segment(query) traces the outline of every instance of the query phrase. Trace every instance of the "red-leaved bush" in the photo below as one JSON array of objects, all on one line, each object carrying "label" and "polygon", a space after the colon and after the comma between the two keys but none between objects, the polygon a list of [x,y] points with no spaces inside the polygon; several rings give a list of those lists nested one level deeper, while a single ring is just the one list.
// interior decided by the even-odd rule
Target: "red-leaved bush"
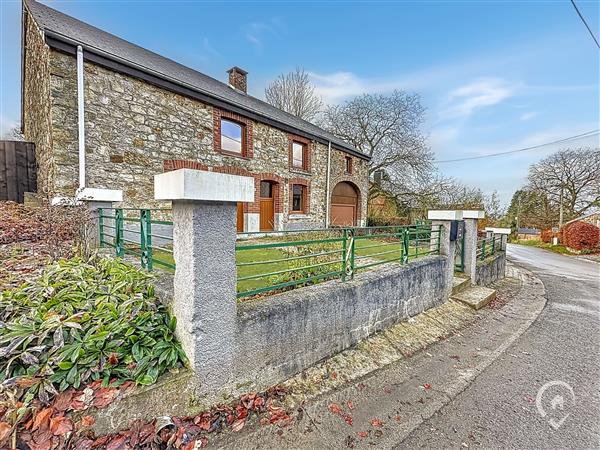
[{"label": "red-leaved bush", "polygon": [[541,238],[542,242],[546,243],[550,243],[554,235],[551,229],[546,229],[541,232]]},{"label": "red-leaved bush", "polygon": [[569,224],[562,229],[563,244],[570,248],[578,250],[593,249],[597,247],[600,241],[600,228],[586,222],[580,221],[576,221]]}]

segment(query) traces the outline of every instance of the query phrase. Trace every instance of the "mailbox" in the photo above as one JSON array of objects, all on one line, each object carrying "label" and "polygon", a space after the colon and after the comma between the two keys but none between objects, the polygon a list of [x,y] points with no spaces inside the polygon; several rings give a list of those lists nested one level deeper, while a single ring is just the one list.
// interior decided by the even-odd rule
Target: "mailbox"
[{"label": "mailbox", "polygon": [[451,222],[450,231],[450,241],[453,242],[457,240],[460,236],[462,230],[460,226],[459,227],[460,221],[456,220],[452,220]]}]

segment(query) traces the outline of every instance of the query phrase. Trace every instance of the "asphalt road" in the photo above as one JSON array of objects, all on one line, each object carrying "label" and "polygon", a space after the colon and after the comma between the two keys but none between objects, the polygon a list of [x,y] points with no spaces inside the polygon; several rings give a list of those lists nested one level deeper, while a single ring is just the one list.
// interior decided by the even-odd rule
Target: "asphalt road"
[{"label": "asphalt road", "polygon": [[543,281],[549,299],[540,316],[524,334],[481,374],[475,380],[470,386],[397,445],[397,448],[567,448],[579,449],[600,448],[600,265],[589,261],[560,255],[531,247],[508,245],[508,256],[513,262],[530,270]]}]

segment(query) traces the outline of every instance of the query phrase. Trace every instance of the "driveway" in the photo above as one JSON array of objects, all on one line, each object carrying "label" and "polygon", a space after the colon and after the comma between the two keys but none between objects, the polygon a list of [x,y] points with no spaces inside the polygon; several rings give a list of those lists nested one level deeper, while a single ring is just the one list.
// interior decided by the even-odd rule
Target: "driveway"
[{"label": "driveway", "polygon": [[508,256],[511,261],[528,269],[541,279],[545,286],[548,299],[546,306],[538,318],[527,331],[479,376],[470,386],[402,441],[397,443],[397,448],[571,448],[575,449],[600,448],[600,264],[557,254],[535,248],[509,244]]}]

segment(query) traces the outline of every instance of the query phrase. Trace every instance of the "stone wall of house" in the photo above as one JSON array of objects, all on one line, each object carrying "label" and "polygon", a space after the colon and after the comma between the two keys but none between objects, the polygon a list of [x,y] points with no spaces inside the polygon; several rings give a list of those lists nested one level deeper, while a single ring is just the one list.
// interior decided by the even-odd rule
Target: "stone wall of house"
[{"label": "stone wall of house", "polygon": [[[193,167],[252,176],[256,178],[257,196],[261,178],[277,182],[275,209],[276,228],[285,229],[323,226],[325,222],[326,204],[325,194],[326,184],[327,146],[314,142],[309,143],[310,165],[308,172],[290,168],[289,156],[290,134],[259,122],[252,122],[252,156],[247,158],[228,155],[215,150],[214,135],[215,111],[212,106],[168,91],[131,77],[85,62],[86,181],[89,188],[123,189],[124,207],[160,207],[169,206],[153,200],[153,175],[167,169],[178,168],[177,161],[185,167]],[[61,195],[72,195],[77,186],[77,119],[76,58],[51,50],[52,106],[54,151],[57,169],[56,186]],[[331,191],[338,181],[352,181],[360,192],[361,218],[365,218],[368,187],[366,161],[353,157],[353,174],[344,174],[344,152],[333,149]],[[309,193],[310,204],[304,214],[290,214],[290,195],[292,182],[305,185]],[[259,207],[256,203],[245,205],[246,221],[257,220]]]},{"label": "stone wall of house", "polygon": [[35,23],[32,17],[25,13],[25,29],[24,34],[27,51],[24,63],[23,84],[23,130],[25,140],[35,143],[36,153],[36,161],[39,167],[37,179],[39,193],[46,195],[52,195],[51,188],[53,184],[54,171],[53,156],[51,151],[52,145],[50,103],[50,96],[51,82],[49,64],[49,48],[45,45],[42,33]]}]

